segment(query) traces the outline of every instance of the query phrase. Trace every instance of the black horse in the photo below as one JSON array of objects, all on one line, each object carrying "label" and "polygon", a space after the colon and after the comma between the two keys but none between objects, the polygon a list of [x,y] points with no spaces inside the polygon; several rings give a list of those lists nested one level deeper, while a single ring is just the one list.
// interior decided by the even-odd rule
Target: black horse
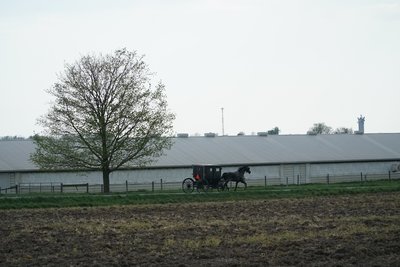
[{"label": "black horse", "polygon": [[236,182],[235,191],[236,191],[238,183],[240,182],[244,184],[245,186],[245,190],[247,187],[247,183],[246,183],[244,175],[245,173],[246,172],[250,174],[251,172],[249,167],[247,166],[242,166],[235,172],[227,172],[222,174],[221,179],[223,179],[225,181],[224,188],[226,188],[228,183],[228,182],[232,181]]}]

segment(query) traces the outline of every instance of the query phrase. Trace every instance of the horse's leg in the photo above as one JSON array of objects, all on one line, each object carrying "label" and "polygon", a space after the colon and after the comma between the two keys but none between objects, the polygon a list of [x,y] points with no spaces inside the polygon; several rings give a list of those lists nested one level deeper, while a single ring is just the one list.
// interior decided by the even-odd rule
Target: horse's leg
[{"label": "horse's leg", "polygon": [[236,181],[235,190],[236,191],[237,190],[237,186],[239,181]]},{"label": "horse's leg", "polygon": [[245,188],[244,188],[246,191],[247,187],[247,183],[244,181],[241,182],[245,184]]},{"label": "horse's leg", "polygon": [[223,191],[227,189],[229,189],[227,185],[229,182],[229,180],[226,180],[223,185]]}]

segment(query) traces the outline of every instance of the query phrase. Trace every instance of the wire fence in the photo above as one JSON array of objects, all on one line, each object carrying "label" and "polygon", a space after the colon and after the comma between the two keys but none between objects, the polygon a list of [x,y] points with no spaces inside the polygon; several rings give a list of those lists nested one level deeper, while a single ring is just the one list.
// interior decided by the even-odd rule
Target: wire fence
[{"label": "wire fence", "polygon": [[[373,174],[363,173],[361,172],[357,175],[334,175],[328,174],[324,176],[318,176],[306,178],[300,175],[288,177],[270,177],[266,176],[257,178],[246,179],[247,185],[250,186],[264,186],[264,187],[281,185],[282,186],[310,184],[330,184],[348,182],[366,182],[380,180],[400,180],[400,172],[377,173]],[[45,193],[52,194],[75,193],[101,193],[105,190],[102,184],[92,184],[86,183],[76,184],[54,183],[22,183],[6,188],[0,188],[0,194],[24,194]],[[154,192],[180,190],[182,189],[182,182],[171,182],[160,180],[144,183],[129,183],[129,181],[119,184],[110,184],[110,192]],[[235,182],[229,182],[229,188],[235,187]],[[244,187],[244,185],[239,183],[238,187]]]}]

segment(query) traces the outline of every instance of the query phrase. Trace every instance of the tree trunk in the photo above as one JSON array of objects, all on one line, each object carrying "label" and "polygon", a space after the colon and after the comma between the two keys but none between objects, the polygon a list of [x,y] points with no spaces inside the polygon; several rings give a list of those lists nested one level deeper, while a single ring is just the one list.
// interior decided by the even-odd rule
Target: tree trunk
[{"label": "tree trunk", "polygon": [[110,177],[109,179],[110,174],[110,170],[106,169],[103,169],[103,192],[105,193],[109,193],[110,191]]}]

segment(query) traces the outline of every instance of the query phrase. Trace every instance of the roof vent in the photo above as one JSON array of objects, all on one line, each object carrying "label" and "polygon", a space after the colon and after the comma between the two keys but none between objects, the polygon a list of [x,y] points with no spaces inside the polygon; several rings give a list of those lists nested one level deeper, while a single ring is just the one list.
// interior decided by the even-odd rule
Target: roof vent
[{"label": "roof vent", "polygon": [[268,136],[268,132],[258,132],[257,135],[260,136]]},{"label": "roof vent", "polygon": [[244,132],[240,132],[236,135],[239,136],[244,136],[246,134]]},{"label": "roof vent", "polygon": [[204,136],[207,137],[214,137],[217,135],[215,133],[209,132],[210,133],[205,133]]},{"label": "roof vent", "polygon": [[179,138],[188,138],[189,136],[189,134],[187,133],[178,133],[177,136]]}]

